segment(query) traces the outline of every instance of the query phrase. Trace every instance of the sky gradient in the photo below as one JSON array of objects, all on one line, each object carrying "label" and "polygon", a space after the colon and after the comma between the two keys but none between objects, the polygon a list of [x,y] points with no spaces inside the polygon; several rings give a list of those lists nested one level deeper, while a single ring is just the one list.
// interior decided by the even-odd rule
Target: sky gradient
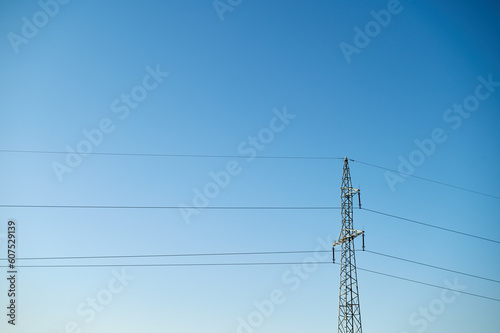
[{"label": "sky gradient", "polygon": [[[67,1],[43,0],[2,3],[0,13],[0,73],[0,185],[0,247],[0,258],[6,258],[7,221],[17,222],[18,257],[46,257],[319,250],[328,250],[340,231],[340,210],[330,209],[262,210],[206,210],[184,206],[339,207],[343,159],[266,159],[262,157],[349,157],[353,187],[360,187],[363,207],[499,241],[500,92],[499,5],[494,1],[373,1],[369,2],[299,1]],[[314,262],[332,260],[329,251],[297,254],[215,257],[142,258],[19,261],[19,265],[269,262],[307,262],[302,265],[160,267],[18,268],[17,327],[8,324],[3,309],[0,332],[201,332],[208,333],[333,332],[337,331],[339,266]],[[500,302],[452,292],[359,270],[358,279],[364,332],[498,332]],[[500,244],[428,227],[363,210],[354,210],[354,226],[366,232],[366,249],[499,281]],[[500,284],[359,251],[356,255],[358,267],[418,281],[500,299]],[[28,208],[9,205],[169,206],[175,209],[138,209]],[[8,303],[6,273],[1,268],[0,304]],[[199,155],[216,157],[99,155],[88,153]],[[478,194],[408,176],[407,173],[489,195]],[[392,173],[365,163],[403,172]]]}]

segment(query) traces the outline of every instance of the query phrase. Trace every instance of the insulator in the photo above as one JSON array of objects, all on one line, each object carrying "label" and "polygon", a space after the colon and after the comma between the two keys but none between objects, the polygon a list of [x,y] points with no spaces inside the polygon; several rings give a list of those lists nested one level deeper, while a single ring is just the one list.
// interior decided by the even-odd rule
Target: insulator
[{"label": "insulator", "polygon": [[365,251],[365,235],[363,231],[362,236],[362,250]]},{"label": "insulator", "polygon": [[332,258],[334,264],[335,262],[335,251],[333,246],[332,248]]}]

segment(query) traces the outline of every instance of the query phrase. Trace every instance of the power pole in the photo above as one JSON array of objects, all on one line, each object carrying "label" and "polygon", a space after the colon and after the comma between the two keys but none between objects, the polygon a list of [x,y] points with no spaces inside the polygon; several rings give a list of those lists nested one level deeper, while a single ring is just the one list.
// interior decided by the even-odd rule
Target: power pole
[{"label": "power pole", "polygon": [[[344,160],[343,175],[341,189],[341,206],[342,228],[339,236],[333,245],[333,255],[335,254],[335,245],[341,245],[341,259],[339,305],[338,333],[362,333],[361,319],[356,267],[354,240],[359,235],[363,235],[363,251],[364,249],[364,232],[353,229],[353,196],[358,194],[359,205],[361,209],[359,189],[352,188],[349,166],[347,156]],[[333,259],[335,263],[335,257]]]}]

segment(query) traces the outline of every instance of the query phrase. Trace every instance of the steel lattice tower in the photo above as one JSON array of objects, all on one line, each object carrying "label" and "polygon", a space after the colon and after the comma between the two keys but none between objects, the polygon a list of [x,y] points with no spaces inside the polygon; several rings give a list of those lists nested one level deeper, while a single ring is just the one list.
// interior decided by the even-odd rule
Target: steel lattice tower
[{"label": "steel lattice tower", "polygon": [[338,333],[362,333],[361,319],[356,267],[354,240],[359,235],[364,235],[364,231],[358,231],[353,228],[353,196],[357,193],[359,199],[359,189],[352,188],[349,166],[347,156],[344,160],[343,175],[341,189],[341,206],[342,228],[339,237],[332,246],[341,245],[341,259],[339,305]]}]

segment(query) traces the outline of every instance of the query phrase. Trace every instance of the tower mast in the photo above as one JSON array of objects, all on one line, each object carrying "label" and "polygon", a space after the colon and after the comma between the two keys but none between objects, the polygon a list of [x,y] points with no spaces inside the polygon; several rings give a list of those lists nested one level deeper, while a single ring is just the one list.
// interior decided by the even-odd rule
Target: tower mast
[{"label": "tower mast", "polygon": [[353,226],[353,196],[359,193],[359,189],[352,188],[349,166],[347,156],[344,160],[343,175],[341,189],[341,206],[342,228],[339,237],[332,246],[341,245],[341,259],[339,303],[338,333],[362,333],[360,306],[357,279],[354,238],[360,235],[364,236],[364,232],[355,230]]}]

